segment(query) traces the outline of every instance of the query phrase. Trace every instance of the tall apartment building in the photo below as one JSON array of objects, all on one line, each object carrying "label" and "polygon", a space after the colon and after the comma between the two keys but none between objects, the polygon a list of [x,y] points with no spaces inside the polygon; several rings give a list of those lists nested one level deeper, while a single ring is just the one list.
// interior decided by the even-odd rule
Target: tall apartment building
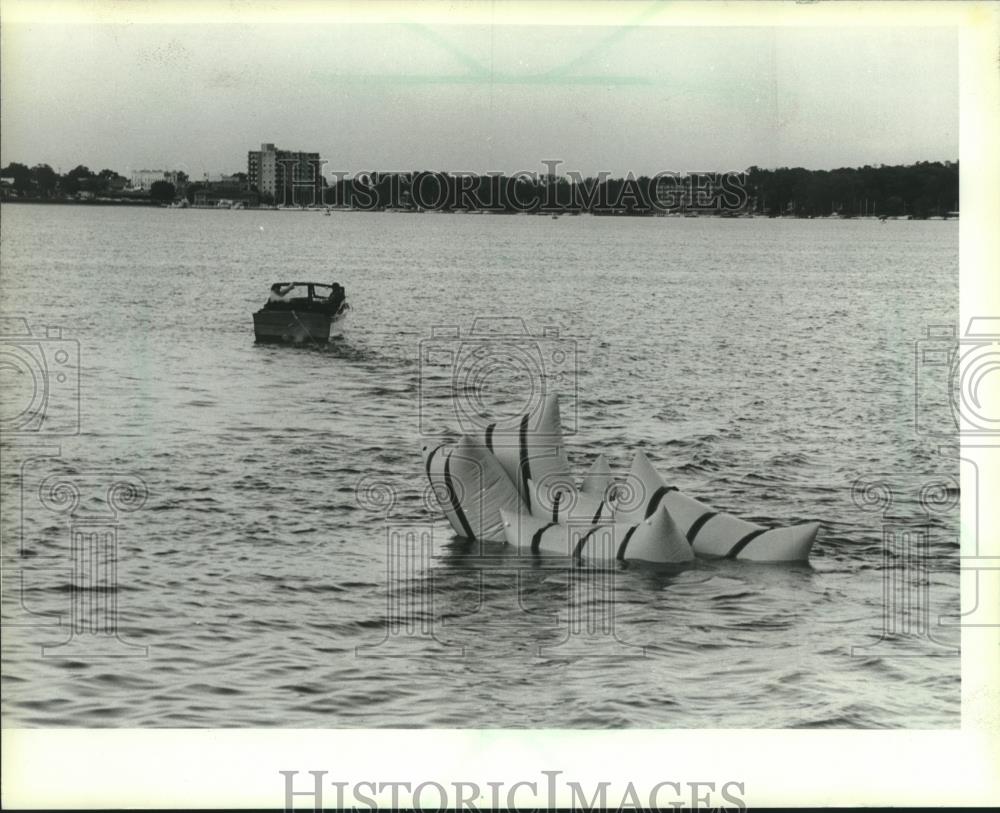
[{"label": "tall apartment building", "polygon": [[260,150],[248,152],[248,180],[251,187],[259,191],[262,201],[283,205],[310,205],[323,203],[323,186],[322,163],[318,152],[291,151],[276,149],[273,143],[263,143]]}]

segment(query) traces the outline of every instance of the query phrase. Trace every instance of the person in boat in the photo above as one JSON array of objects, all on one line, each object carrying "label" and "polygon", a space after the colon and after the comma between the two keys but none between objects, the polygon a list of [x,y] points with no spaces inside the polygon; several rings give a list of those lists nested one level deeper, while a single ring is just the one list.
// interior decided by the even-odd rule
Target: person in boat
[{"label": "person in boat", "polygon": [[288,284],[283,287],[280,283],[276,283],[271,286],[270,294],[268,300],[268,304],[279,303],[283,303],[287,302],[287,294],[294,288],[294,284]]},{"label": "person in boat", "polygon": [[334,311],[338,310],[345,298],[345,293],[343,287],[338,283],[334,283],[331,287],[331,292],[327,300],[327,307]]}]

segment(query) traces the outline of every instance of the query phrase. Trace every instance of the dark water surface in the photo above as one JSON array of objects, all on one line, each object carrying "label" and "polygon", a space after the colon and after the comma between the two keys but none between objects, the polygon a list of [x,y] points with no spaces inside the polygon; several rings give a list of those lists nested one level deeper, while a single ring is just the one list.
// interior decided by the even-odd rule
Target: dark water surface
[{"label": "dark water surface", "polygon": [[[939,727],[959,724],[959,635],[938,618],[958,613],[957,490],[958,463],[913,430],[915,344],[927,326],[957,319],[958,226],[948,222],[740,220],[250,212],[5,205],[2,210],[2,311],[79,343],[81,428],[78,436],[26,435],[4,453],[3,713],[5,726],[558,727]],[[515,410],[533,398],[526,366],[537,365],[559,390],[570,455],[580,474],[601,451],[621,474],[641,447],[671,482],[717,508],[764,522],[822,521],[811,565],[781,566],[702,561],[678,573],[633,567],[605,573],[518,558],[499,546],[456,541],[443,518],[429,511],[419,452],[421,433],[457,425],[449,377],[421,369],[422,352],[457,345],[449,328],[469,330],[475,317],[522,317],[531,333],[479,392],[485,410]],[[326,349],[255,346],[250,316],[275,280],[342,281],[353,307],[342,337]],[[117,532],[117,586],[73,591],[73,567],[94,568],[95,555],[72,558],[72,533]],[[48,392],[52,423],[72,415],[73,355],[66,382]],[[107,487],[120,480],[146,484],[145,502],[125,492],[107,502]],[[8,405],[32,386],[11,368],[3,370]],[[90,633],[87,619],[116,617],[121,641]],[[75,507],[55,485],[61,477],[80,493]],[[74,606],[83,632],[70,634]]]}]

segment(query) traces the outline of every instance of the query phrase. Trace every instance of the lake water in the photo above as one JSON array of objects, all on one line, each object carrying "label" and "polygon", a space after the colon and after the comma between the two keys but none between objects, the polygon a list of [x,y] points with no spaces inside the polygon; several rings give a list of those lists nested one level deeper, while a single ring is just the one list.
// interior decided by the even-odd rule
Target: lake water
[{"label": "lake water", "polygon": [[[66,378],[50,385],[44,420],[4,449],[4,561],[3,712],[5,726],[329,727],[948,727],[960,724],[959,629],[941,618],[958,614],[957,461],[914,429],[915,345],[928,325],[957,323],[958,225],[953,222],[487,216],[219,211],[6,205],[2,208],[2,311],[28,320],[38,342],[1,336],[5,351],[40,353]],[[822,522],[810,565],[785,566],[707,560],[671,573],[636,566],[605,572],[521,558],[499,546],[459,541],[428,500],[419,451],[421,434],[459,425],[445,383],[422,368],[423,351],[467,339],[475,318],[522,318],[528,335],[510,340],[560,395],[568,450],[579,474],[602,452],[621,475],[642,448],[669,481],[716,508],[767,523]],[[341,337],[325,349],[255,346],[251,318],[275,280],[343,282],[353,307]],[[509,412],[532,400],[530,371],[503,366],[481,391],[485,411]],[[3,369],[7,421],[35,385],[15,363]],[[107,500],[108,487],[119,481],[138,489]],[[74,428],[77,346],[79,358],[79,433]],[[111,618],[120,637],[100,634]]]}]

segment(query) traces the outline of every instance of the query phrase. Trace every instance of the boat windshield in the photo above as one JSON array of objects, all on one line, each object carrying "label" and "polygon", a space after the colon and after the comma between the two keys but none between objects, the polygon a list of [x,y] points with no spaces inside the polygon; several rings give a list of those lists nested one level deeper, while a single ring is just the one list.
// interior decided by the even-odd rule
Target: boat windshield
[{"label": "boat windshield", "polygon": [[343,288],[338,285],[331,285],[319,283],[275,283],[270,289],[267,303],[269,307],[282,309],[291,306],[298,307],[309,306],[323,308],[338,307],[344,300]]},{"label": "boat windshield", "polygon": [[298,285],[291,283],[276,283],[271,288],[269,292],[269,301],[288,301],[292,299],[299,299],[303,298],[308,299],[308,288],[304,285]]}]

